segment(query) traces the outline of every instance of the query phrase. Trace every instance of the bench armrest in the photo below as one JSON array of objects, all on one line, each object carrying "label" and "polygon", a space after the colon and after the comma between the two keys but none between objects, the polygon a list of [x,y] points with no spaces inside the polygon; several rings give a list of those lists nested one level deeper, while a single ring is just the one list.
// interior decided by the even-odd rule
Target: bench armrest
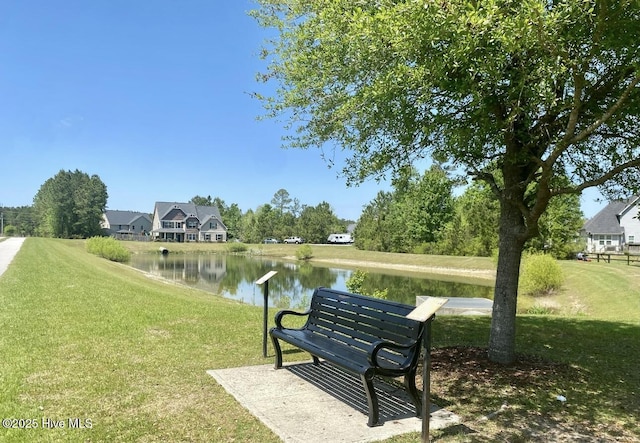
[{"label": "bench armrest", "polygon": [[275,319],[276,328],[278,329],[282,329],[283,327],[281,321],[282,323],[282,319],[285,315],[304,316],[308,316],[311,312],[311,310],[305,312],[301,312],[289,310],[281,310],[276,314]]},{"label": "bench armrest", "polygon": [[[385,348],[389,349],[402,350],[410,349],[414,347],[419,346],[420,341],[413,341],[406,344],[398,344],[384,341],[380,340],[372,344],[372,348],[367,359],[372,366],[385,369],[386,367],[378,363],[377,358],[378,353]],[[411,358],[408,358],[398,369],[402,370],[406,370],[410,367],[412,363]]]}]

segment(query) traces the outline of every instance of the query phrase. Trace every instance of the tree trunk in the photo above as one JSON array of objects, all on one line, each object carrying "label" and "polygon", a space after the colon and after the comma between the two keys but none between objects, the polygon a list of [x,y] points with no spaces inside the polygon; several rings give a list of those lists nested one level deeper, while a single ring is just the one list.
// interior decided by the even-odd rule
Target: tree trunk
[{"label": "tree trunk", "polygon": [[525,241],[525,224],[521,213],[517,206],[506,201],[502,201],[501,206],[499,238],[499,252],[496,278],[488,355],[490,360],[498,363],[511,364],[515,359],[516,316],[517,294],[521,257]]}]

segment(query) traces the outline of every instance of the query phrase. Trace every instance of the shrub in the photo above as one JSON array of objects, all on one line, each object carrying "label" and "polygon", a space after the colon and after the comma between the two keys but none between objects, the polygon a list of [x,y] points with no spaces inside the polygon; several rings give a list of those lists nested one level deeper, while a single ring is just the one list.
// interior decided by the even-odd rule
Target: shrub
[{"label": "shrub", "polygon": [[561,268],[555,259],[549,255],[542,254],[524,255],[521,272],[519,288],[522,293],[534,296],[539,295],[548,295],[560,288],[564,280]]},{"label": "shrub", "polygon": [[313,252],[311,246],[307,244],[300,246],[296,251],[296,258],[299,260],[308,260],[312,258],[313,254]]},{"label": "shrub", "polygon": [[117,262],[127,262],[130,258],[130,251],[126,249],[123,245],[113,238],[109,237],[91,237],[86,242],[86,248],[88,252],[106,259]]},{"label": "shrub", "polygon": [[4,227],[4,235],[9,236],[14,236],[17,234],[17,230],[16,226],[11,225],[7,225],[5,226]]},{"label": "shrub", "polygon": [[248,250],[248,246],[246,244],[238,242],[227,243],[227,248],[228,252],[235,253],[240,253],[245,252]]},{"label": "shrub", "polygon": [[349,292],[370,296],[377,298],[384,299],[388,299],[388,287],[383,290],[376,290],[371,294],[366,293],[364,287],[364,282],[368,274],[367,272],[360,270],[355,270],[351,275],[345,284]]}]

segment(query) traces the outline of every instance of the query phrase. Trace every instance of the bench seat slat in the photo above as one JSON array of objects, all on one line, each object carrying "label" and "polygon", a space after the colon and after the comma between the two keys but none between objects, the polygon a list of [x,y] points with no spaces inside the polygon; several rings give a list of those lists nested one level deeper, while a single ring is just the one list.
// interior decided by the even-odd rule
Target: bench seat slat
[{"label": "bench seat slat", "polygon": [[420,330],[418,327],[413,330],[397,329],[391,324],[383,322],[373,322],[373,324],[366,322],[366,319],[362,319],[358,322],[339,317],[330,316],[323,313],[317,313],[310,318],[307,325],[310,328],[323,328],[336,330],[348,335],[353,334],[354,337],[366,341],[376,341],[379,339],[400,343],[406,343],[414,340],[419,336]]},{"label": "bench seat slat", "polygon": [[[357,352],[363,355],[366,360],[372,347],[372,343],[365,343],[353,340],[348,337],[341,337],[334,334],[328,335],[323,334],[317,331],[313,331],[314,333],[310,334],[308,329],[305,340],[312,342],[316,340],[323,343],[326,342],[335,343],[335,348],[353,355]],[[392,367],[400,367],[410,356],[410,352],[399,352],[385,349],[379,353],[378,358],[385,362],[385,366]],[[297,346],[304,349],[304,344]],[[313,353],[309,349],[305,349],[309,352]],[[371,364],[367,363],[368,367]]]},{"label": "bench seat slat", "polygon": [[358,374],[363,374],[369,369],[370,365],[367,360],[367,353],[360,350],[342,345],[331,339],[317,334],[313,334],[306,331],[288,331],[286,335],[282,336],[287,342],[304,350],[318,357],[335,362],[337,359],[340,366]]},{"label": "bench seat slat", "polygon": [[385,319],[391,317],[399,325],[405,325],[409,327],[413,325],[413,321],[405,317],[413,310],[405,306],[399,307],[393,304],[389,305],[380,304],[377,300],[366,300],[366,304],[356,304],[357,301],[362,301],[362,299],[349,299],[337,300],[326,297],[317,297],[312,303],[312,310],[317,306],[313,305],[321,306],[322,311],[326,310],[330,312],[334,309],[337,311],[343,311],[347,313],[354,313],[360,315],[364,315],[369,317]]},{"label": "bench seat slat", "polygon": [[351,321],[361,323],[365,323],[373,325],[379,324],[399,330],[405,330],[410,331],[416,329],[415,321],[409,319],[403,316],[395,316],[383,311],[368,309],[361,309],[355,308],[347,310],[347,305],[340,308],[334,307],[329,307],[321,305],[312,306],[312,312],[325,315],[332,316],[343,319],[346,322]]},{"label": "bench seat slat", "polygon": [[[312,332],[333,338],[335,340],[343,342],[350,346],[359,348],[369,353],[372,344],[381,341],[389,342],[399,344],[415,343],[415,339],[412,341],[405,339],[401,341],[397,341],[391,340],[387,337],[368,336],[357,331],[349,330],[343,330],[338,326],[336,326],[332,329],[322,328],[317,325],[309,325],[307,329]],[[399,351],[405,358],[412,352],[411,348],[403,351]]]}]

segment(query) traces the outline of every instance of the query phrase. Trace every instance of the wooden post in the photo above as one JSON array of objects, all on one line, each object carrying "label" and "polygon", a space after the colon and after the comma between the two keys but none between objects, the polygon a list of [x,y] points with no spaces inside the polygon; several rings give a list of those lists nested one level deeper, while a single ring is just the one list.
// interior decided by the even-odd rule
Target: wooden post
[{"label": "wooden post", "polygon": [[431,332],[431,321],[435,316],[435,312],[441,308],[448,300],[447,298],[429,297],[406,317],[424,323],[423,342],[423,366],[422,375],[423,379],[422,396],[422,442],[429,442],[430,400],[430,354]]},{"label": "wooden post", "polygon": [[277,271],[271,271],[266,274],[256,281],[256,284],[261,285],[264,283],[263,298],[263,357],[267,357],[267,336],[268,314],[268,283],[270,278],[277,274]]}]

